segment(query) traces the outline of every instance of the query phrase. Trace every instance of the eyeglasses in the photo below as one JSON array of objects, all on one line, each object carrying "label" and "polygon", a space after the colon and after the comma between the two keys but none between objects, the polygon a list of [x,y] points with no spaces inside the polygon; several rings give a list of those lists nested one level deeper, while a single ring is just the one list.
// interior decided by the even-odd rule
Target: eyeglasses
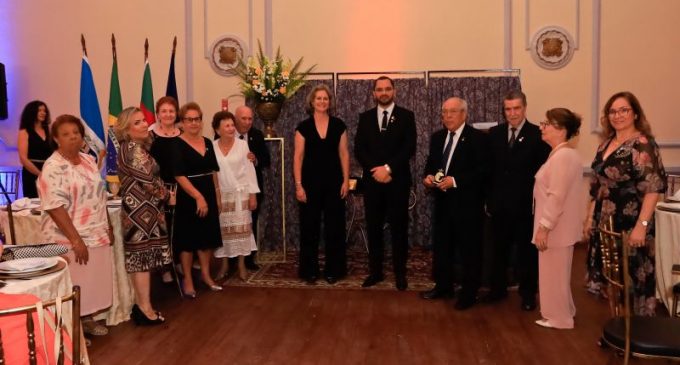
[{"label": "eyeglasses", "polygon": [[193,118],[189,117],[185,117],[184,119],[183,117],[183,121],[190,123],[197,123],[201,122],[202,118],[203,117],[197,117]]},{"label": "eyeglasses", "polygon": [[552,126],[559,129],[560,127],[557,123],[550,121],[546,120],[538,123],[541,128],[544,128],[548,126]]},{"label": "eyeglasses", "polygon": [[622,107],[617,110],[613,109],[611,109],[608,111],[608,115],[611,119],[611,117],[615,117],[619,115],[622,116],[626,116],[630,113],[632,109],[628,107]]}]

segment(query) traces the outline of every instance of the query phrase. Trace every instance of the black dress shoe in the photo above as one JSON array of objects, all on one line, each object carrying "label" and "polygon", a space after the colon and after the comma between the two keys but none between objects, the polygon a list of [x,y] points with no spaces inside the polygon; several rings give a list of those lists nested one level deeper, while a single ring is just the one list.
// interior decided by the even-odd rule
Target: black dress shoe
[{"label": "black dress shoe", "polygon": [[468,297],[464,296],[459,298],[454,306],[455,310],[466,310],[472,307],[476,302],[475,298],[473,297]]},{"label": "black dress shoe", "polygon": [[131,317],[136,325],[145,326],[158,325],[164,323],[165,320],[160,313],[161,312],[156,312],[156,319],[152,319],[148,318],[140,308],[135,304],[132,308]]},{"label": "black dress shoe", "polygon": [[439,289],[435,287],[436,288],[434,288],[430,290],[421,292],[419,296],[423,299],[430,300],[436,299],[451,298],[455,297],[453,291],[449,290],[445,290]]},{"label": "black dress shoe", "polygon": [[365,288],[373,286],[380,282],[384,280],[384,276],[369,275],[362,284],[361,286]]},{"label": "black dress shoe", "polygon": [[489,303],[494,303],[499,302],[507,298],[508,294],[507,291],[499,292],[501,291],[492,291],[488,293],[488,294],[484,299],[483,301]]},{"label": "black dress shoe", "polygon": [[337,283],[338,279],[337,277],[329,275],[328,275],[324,277],[326,278],[324,279],[328,282],[327,283],[332,285],[336,283]]},{"label": "black dress shoe", "polygon": [[395,278],[395,285],[398,291],[404,291],[407,289],[408,285],[408,283],[406,277],[400,275]]},{"label": "black dress shoe", "polygon": [[531,311],[535,310],[537,306],[535,298],[528,297],[522,299],[521,309],[524,311]]}]

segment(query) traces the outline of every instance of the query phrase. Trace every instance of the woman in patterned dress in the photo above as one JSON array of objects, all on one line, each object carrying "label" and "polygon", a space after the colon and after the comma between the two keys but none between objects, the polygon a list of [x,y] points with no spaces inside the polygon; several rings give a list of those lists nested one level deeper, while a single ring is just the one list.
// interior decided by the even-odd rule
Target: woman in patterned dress
[{"label": "woman in patterned dress", "polygon": [[655,314],[656,303],[655,294],[656,290],[654,260],[654,208],[660,194],[664,194],[666,187],[666,175],[658,147],[652,135],[650,125],[638,100],[632,93],[625,91],[614,94],[604,106],[601,124],[603,130],[604,142],[599,146],[592,164],[593,174],[590,191],[591,201],[584,229],[587,238],[591,238],[591,250],[589,266],[593,274],[602,264],[597,262],[600,245],[598,235],[592,233],[593,229],[608,223],[612,218],[615,231],[630,231],[630,244],[632,251],[630,258],[630,272],[634,289],[634,314],[644,316],[651,316]]},{"label": "woman in patterned dress", "polygon": [[221,265],[217,275],[218,280],[225,277],[228,270],[228,258],[238,257],[238,268],[240,280],[246,281],[246,270],[244,257],[257,250],[254,235],[252,229],[252,216],[251,212],[257,208],[256,194],[260,192],[253,163],[247,158],[249,151],[248,142],[234,137],[236,132],[234,115],[227,111],[220,111],[213,116],[212,127],[219,138],[213,142],[215,152],[220,169],[218,176],[222,201],[222,210],[220,214],[220,225],[222,237],[222,246],[215,251],[214,256],[221,259]]},{"label": "woman in patterned dress", "polygon": [[113,293],[112,252],[110,245],[113,241],[113,232],[107,216],[105,185],[93,156],[79,152],[84,143],[84,126],[80,119],[71,115],[60,115],[52,125],[50,135],[56,145],[56,150],[46,161],[38,178],[38,191],[43,212],[41,229],[47,242],[55,242],[70,248],[66,256],[70,263],[69,268],[73,284],[81,287],[81,313],[85,333],[96,335],[104,335],[108,333],[107,328],[92,321],[91,315],[111,306]]},{"label": "woman in patterned dress", "polygon": [[131,275],[136,303],[133,307],[131,317],[139,325],[161,324],[164,320],[160,313],[153,309],[150,299],[150,271],[161,268],[171,262],[168,240],[168,233],[165,219],[164,208],[166,201],[174,197],[166,188],[159,174],[159,166],[148,151],[151,142],[147,123],[141,110],[135,107],[129,107],[122,111],[115,127],[116,136],[120,143],[120,150],[118,154],[118,171],[121,182],[122,202],[121,217],[126,271]]}]

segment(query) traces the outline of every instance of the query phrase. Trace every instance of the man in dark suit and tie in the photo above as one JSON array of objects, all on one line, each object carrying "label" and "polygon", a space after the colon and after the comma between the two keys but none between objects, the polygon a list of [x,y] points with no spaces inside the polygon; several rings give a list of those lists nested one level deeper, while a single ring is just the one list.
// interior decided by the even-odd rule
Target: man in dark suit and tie
[{"label": "man in dark suit and tie", "polygon": [[354,148],[356,158],[363,168],[364,200],[369,247],[369,265],[370,273],[361,286],[370,287],[383,280],[383,265],[384,253],[383,232],[384,222],[388,222],[391,230],[393,263],[396,288],[401,291],[407,289],[406,266],[408,251],[408,207],[411,183],[410,158],[415,155],[417,137],[414,112],[395,105],[394,100],[395,91],[393,81],[384,75],[374,81],[373,95],[378,106],[360,114]]},{"label": "man in dark suit and tie", "polygon": [[455,249],[459,249],[463,275],[461,282],[462,286],[455,308],[459,310],[467,309],[475,304],[481,277],[482,235],[484,207],[484,186],[488,168],[486,138],[484,133],[465,123],[467,118],[467,104],[465,100],[454,97],[446,100],[442,107],[442,118],[444,129],[436,132],[431,136],[429,153],[425,169],[423,183],[434,194],[433,235],[433,273],[435,284],[433,289],[421,293],[422,299],[435,299],[453,297],[453,268]]},{"label": "man in dark suit and tie", "polygon": [[[270,154],[265,142],[263,133],[253,126],[253,110],[247,106],[239,106],[235,111],[235,125],[238,138],[247,140],[250,151],[247,158],[254,164],[255,168],[258,185],[260,192],[256,195],[257,203],[257,207],[252,213],[252,229],[257,240],[257,225],[260,208],[262,205],[264,190],[262,171],[270,166]],[[248,270],[258,270],[259,266],[254,262],[256,251],[252,251],[250,255],[245,258],[245,263]]]},{"label": "man in dark suit and tie", "polygon": [[526,120],[526,97],[523,92],[516,90],[507,94],[503,101],[505,118],[507,122],[491,128],[489,133],[491,157],[490,161],[492,174],[487,204],[487,210],[491,217],[493,237],[493,255],[490,286],[490,292],[487,298],[487,302],[497,302],[507,297],[507,279],[508,257],[512,256],[512,247],[516,248],[515,278],[519,281],[519,293],[522,299],[521,309],[528,311],[535,309],[538,280],[538,251],[531,242],[533,222],[532,212],[534,176],[540,167],[546,160],[550,152],[550,146],[542,141],[539,127]]}]

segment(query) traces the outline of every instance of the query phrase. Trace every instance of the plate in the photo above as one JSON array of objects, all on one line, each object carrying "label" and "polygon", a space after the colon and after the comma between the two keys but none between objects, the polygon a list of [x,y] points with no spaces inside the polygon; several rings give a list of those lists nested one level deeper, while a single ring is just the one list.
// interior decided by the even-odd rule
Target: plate
[{"label": "plate", "polygon": [[25,273],[29,273],[47,269],[57,264],[58,259],[54,257],[48,258],[28,258],[11,260],[0,263],[0,273],[8,274]]}]

